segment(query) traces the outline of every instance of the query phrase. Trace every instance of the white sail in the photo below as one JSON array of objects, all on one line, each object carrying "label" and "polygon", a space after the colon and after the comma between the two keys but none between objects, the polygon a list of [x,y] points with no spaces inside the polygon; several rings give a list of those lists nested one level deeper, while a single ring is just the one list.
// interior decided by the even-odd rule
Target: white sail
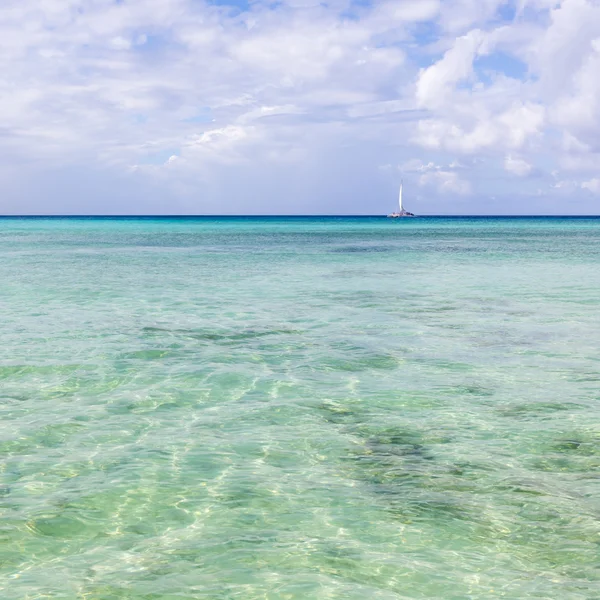
[{"label": "white sail", "polygon": [[399,212],[394,212],[387,216],[391,218],[410,217],[416,216],[410,212],[405,210],[403,206],[403,181],[401,180],[399,191]]},{"label": "white sail", "polygon": [[403,201],[402,197],[403,193],[403,182],[401,182],[399,192],[399,212],[402,213],[404,209],[403,208]]}]

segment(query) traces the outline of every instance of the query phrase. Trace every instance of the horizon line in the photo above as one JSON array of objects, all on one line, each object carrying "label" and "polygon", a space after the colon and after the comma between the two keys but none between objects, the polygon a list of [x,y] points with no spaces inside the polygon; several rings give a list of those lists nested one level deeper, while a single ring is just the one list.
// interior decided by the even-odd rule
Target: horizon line
[{"label": "horizon line", "polygon": [[[368,218],[388,218],[388,215],[376,214],[294,214],[290,215],[280,214],[152,214],[4,214],[0,214],[0,219],[15,219],[32,218],[36,219],[49,218],[104,218],[108,219],[131,218],[237,218]],[[415,215],[416,218],[600,218],[600,214],[451,214],[429,214],[425,215]]]}]

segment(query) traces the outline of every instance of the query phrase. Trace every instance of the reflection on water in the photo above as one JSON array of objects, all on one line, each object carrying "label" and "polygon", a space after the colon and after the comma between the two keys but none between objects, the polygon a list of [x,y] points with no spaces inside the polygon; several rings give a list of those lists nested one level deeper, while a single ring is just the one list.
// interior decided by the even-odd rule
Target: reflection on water
[{"label": "reflection on water", "polygon": [[2,598],[88,598],[93,600],[486,598],[590,600],[598,595],[600,428],[598,357],[600,285],[597,275],[600,220],[421,219],[401,224],[384,219],[17,220],[0,220],[2,343],[0,347],[0,507],[2,511],[0,559]]}]

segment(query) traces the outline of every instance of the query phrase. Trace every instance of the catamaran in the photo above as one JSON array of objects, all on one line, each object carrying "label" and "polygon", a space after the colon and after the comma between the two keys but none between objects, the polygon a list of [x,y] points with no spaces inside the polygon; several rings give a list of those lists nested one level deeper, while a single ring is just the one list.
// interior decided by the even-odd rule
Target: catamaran
[{"label": "catamaran", "polygon": [[399,212],[395,212],[387,216],[390,218],[413,217],[416,215],[407,211],[403,207],[403,182],[401,182],[399,192]]}]

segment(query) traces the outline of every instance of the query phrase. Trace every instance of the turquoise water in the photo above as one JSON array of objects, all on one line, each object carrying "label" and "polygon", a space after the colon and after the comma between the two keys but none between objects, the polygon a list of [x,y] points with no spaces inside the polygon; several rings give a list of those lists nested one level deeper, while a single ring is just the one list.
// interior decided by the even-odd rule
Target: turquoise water
[{"label": "turquoise water", "polygon": [[214,219],[0,219],[0,455],[0,595],[4,600],[379,599],[600,599],[600,219]]}]

